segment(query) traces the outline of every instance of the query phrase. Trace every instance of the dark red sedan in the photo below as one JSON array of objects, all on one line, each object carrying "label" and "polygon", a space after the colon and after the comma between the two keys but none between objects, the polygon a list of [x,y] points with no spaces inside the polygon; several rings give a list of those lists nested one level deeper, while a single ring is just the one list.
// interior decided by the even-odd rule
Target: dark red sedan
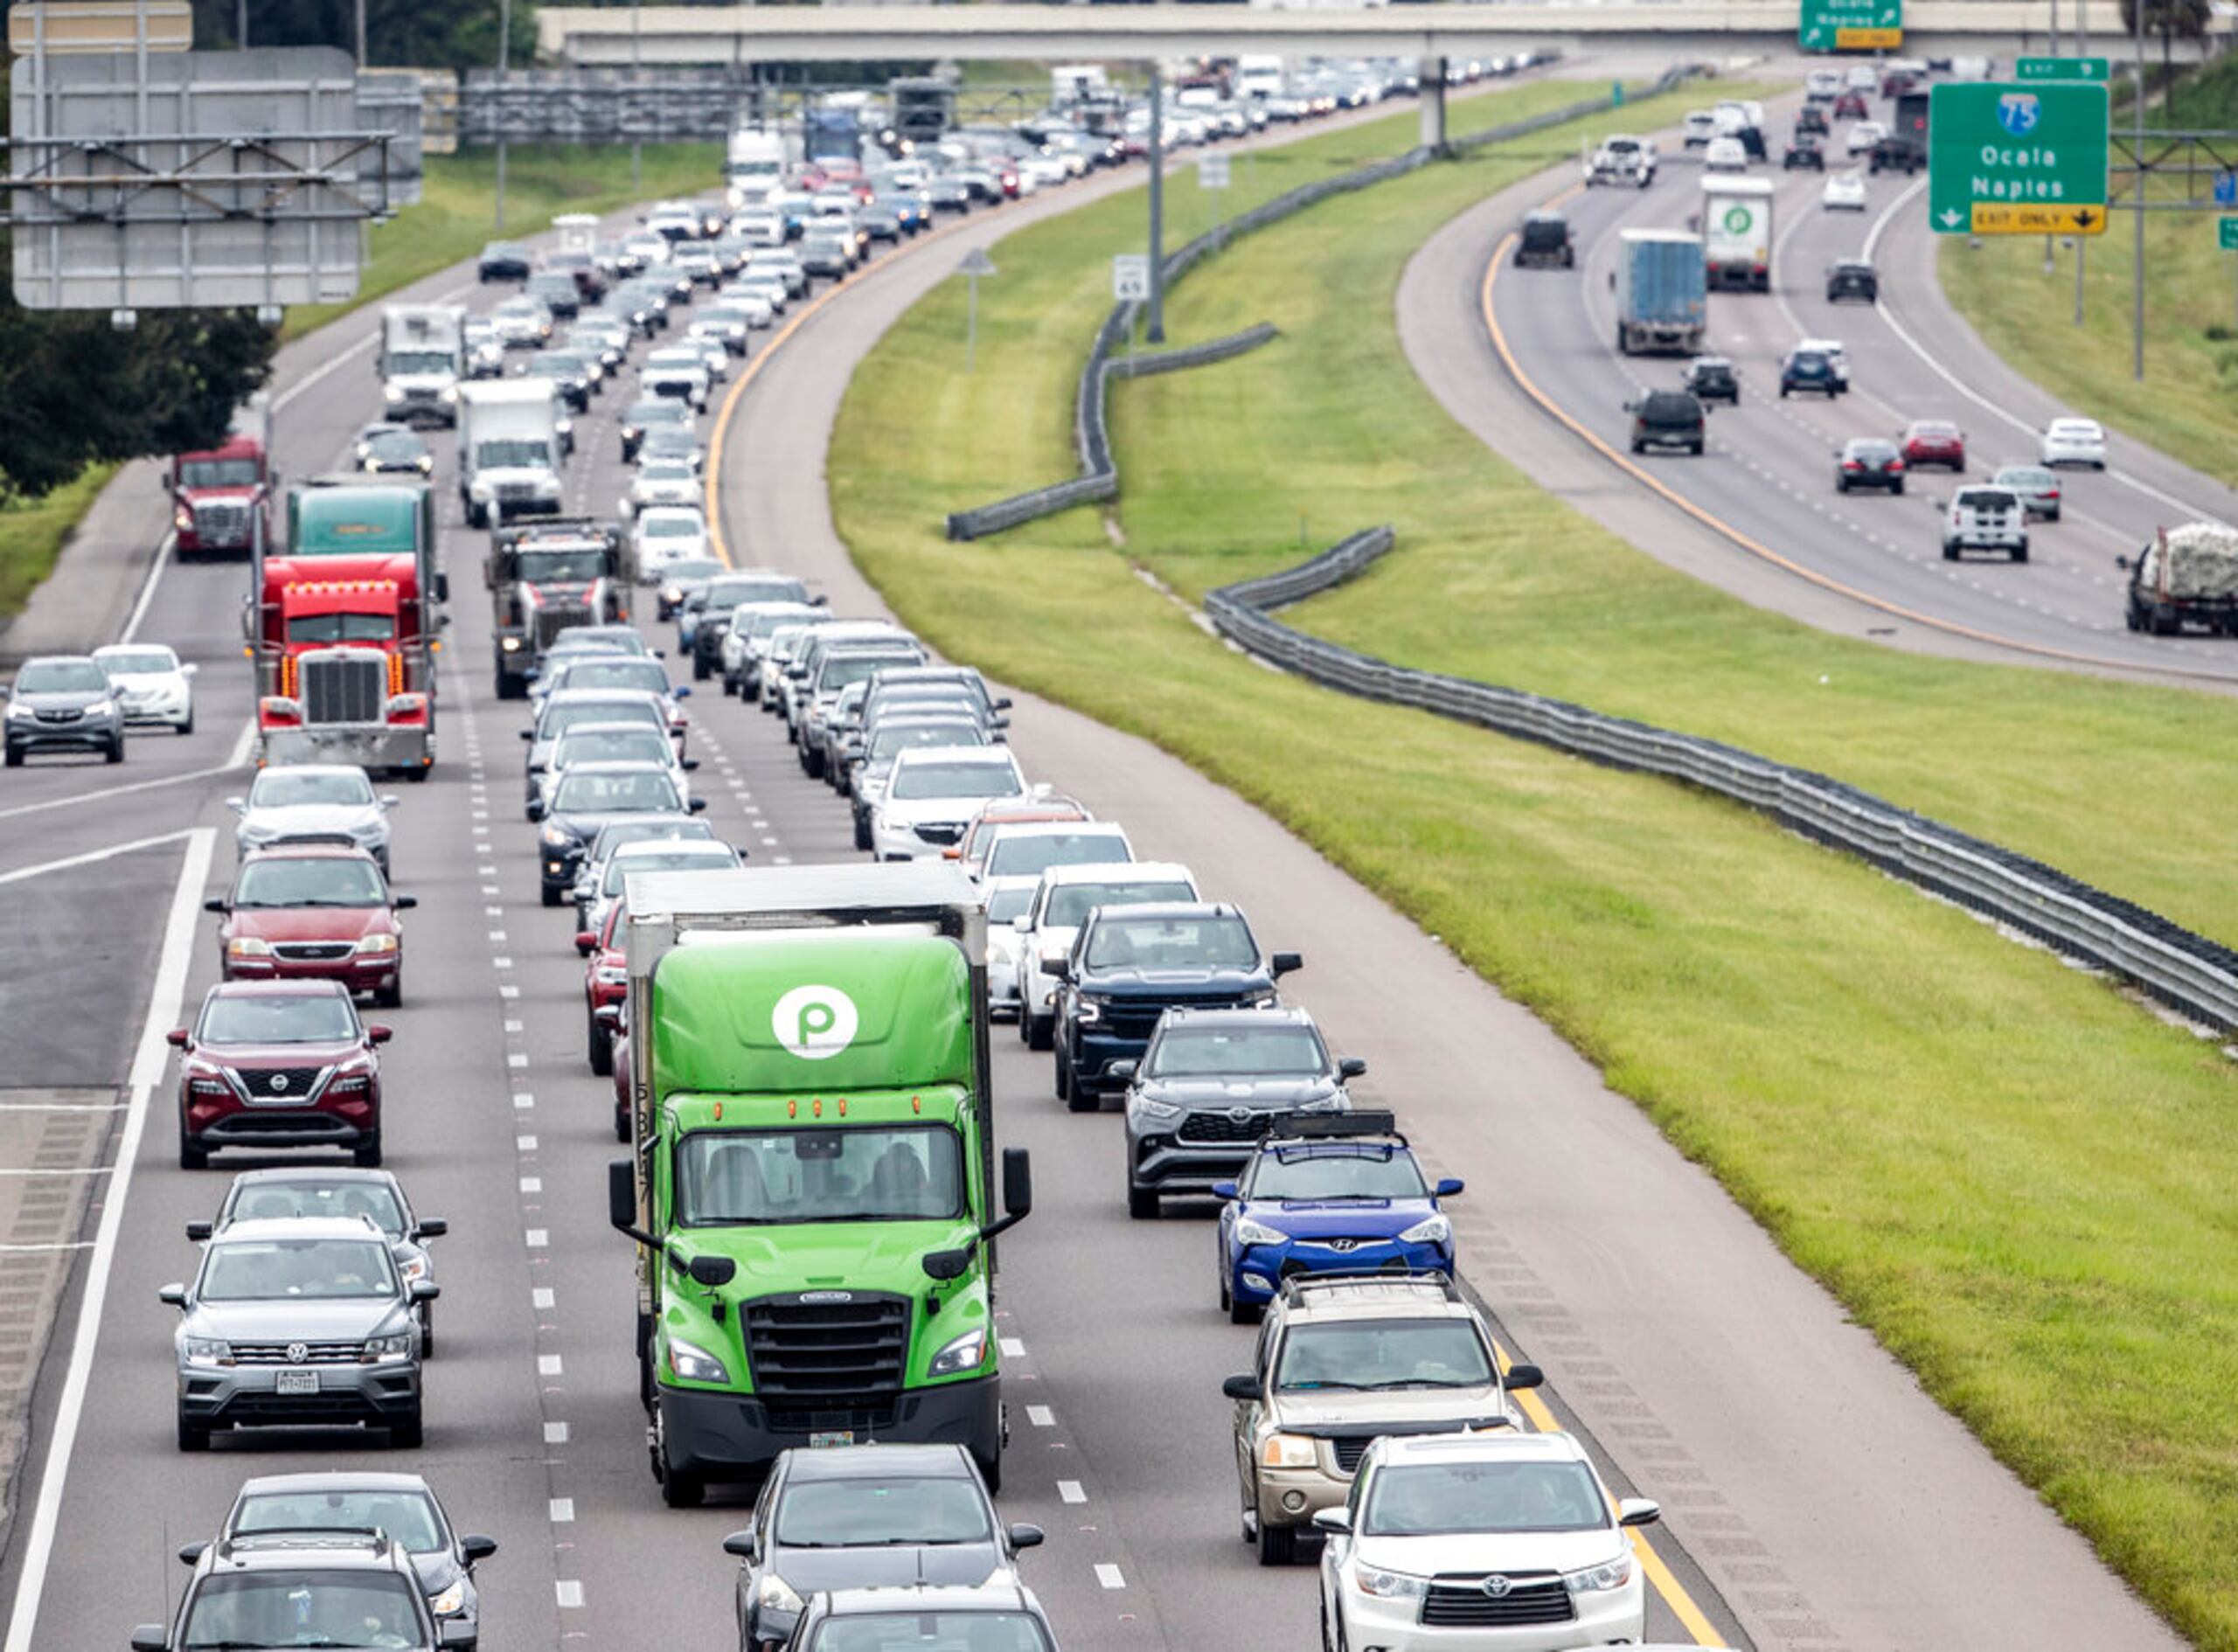
[{"label": "dark red sedan", "polygon": [[385,1008],[402,1003],[402,929],[396,914],[416,905],[414,897],[393,894],[372,855],[362,850],[337,844],[281,844],[244,857],[228,895],[205,901],[205,909],[223,917],[219,934],[222,976],[227,981],[323,979],[338,982],[352,993],[369,993]]},{"label": "dark red sedan", "polygon": [[167,1040],[182,1051],[178,1089],[179,1161],[183,1169],[201,1170],[219,1148],[347,1147],[358,1166],[378,1166],[381,1159],[381,1086],[377,1047],[391,1038],[389,1027],[360,1023],[349,991],[333,980],[226,982],[209,989],[193,1027],[172,1030]]},{"label": "dark red sedan", "polygon": [[1852,88],[1843,91],[1838,97],[1834,105],[1832,118],[1836,120],[1855,119],[1859,121],[1870,117],[1869,103],[1862,91]]},{"label": "dark red sedan", "polygon": [[1900,454],[1906,465],[1915,470],[1923,466],[1941,466],[1962,473],[1966,466],[1963,433],[1952,422],[1939,420],[1915,420],[1907,427],[1899,438]]},{"label": "dark red sedan", "polygon": [[611,1006],[618,1010],[627,994],[626,957],[617,929],[625,905],[618,899],[609,902],[598,932],[582,931],[576,935],[576,947],[586,961],[584,983],[587,1008],[587,1052],[593,1072],[603,1076],[614,1072],[614,1034],[607,1020],[601,1019],[600,1010]]}]

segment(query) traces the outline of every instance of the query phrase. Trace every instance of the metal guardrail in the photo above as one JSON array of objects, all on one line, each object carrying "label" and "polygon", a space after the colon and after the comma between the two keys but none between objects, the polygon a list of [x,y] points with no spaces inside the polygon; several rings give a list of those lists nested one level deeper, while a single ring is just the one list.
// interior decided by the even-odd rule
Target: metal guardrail
[{"label": "metal guardrail", "polygon": [[1964,906],[2100,969],[2217,1030],[2238,1030],[2238,952],[2039,862],[1817,773],[1790,767],[1728,745],[1604,714],[1549,697],[1395,665],[1303,633],[1271,617],[1271,611],[1348,582],[1394,547],[1394,531],[1387,526],[1358,532],[1296,568],[1215,589],[1205,598],[1204,610],[1219,633],[1253,654],[1324,686],[1471,723],[1612,767],[1674,779],[1745,805],[1818,842],[1855,854],[1899,878]]},{"label": "metal guardrail", "polygon": [[1192,345],[1113,357],[1107,364],[1107,372],[1120,378],[1135,378],[1220,362],[1239,357],[1273,341],[1280,332],[1272,323],[1261,323],[1240,332]]}]

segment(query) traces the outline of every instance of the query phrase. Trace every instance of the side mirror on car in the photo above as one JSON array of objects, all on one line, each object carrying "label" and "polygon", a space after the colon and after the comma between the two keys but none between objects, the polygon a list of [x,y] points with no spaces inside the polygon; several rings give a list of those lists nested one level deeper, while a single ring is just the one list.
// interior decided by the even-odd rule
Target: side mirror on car
[{"label": "side mirror on car", "polygon": [[1221,1389],[1224,1396],[1233,1400],[1249,1401],[1260,1399],[1263,1395],[1263,1385],[1255,1374],[1246,1373],[1232,1376],[1224,1380]]},{"label": "side mirror on car", "polygon": [[212,1237],[214,1231],[214,1224],[208,1220],[191,1220],[184,1225],[185,1237],[191,1242],[205,1242]]},{"label": "side mirror on car", "polygon": [[1339,1059],[1338,1072],[1340,1079],[1347,1079],[1361,1076],[1367,1072],[1367,1063],[1364,1059],[1349,1057]]},{"label": "side mirror on car", "polygon": [[400,799],[397,794],[381,794],[378,799],[382,809],[393,809],[399,805]]},{"label": "side mirror on car", "polygon": [[392,906],[394,910],[404,911],[415,909],[418,905],[416,897],[409,894],[398,894],[392,897]]},{"label": "side mirror on car", "polygon": [[1215,1181],[1209,1190],[1213,1197],[1224,1200],[1234,1200],[1239,1197],[1239,1187],[1237,1183],[1232,1180]]},{"label": "side mirror on car", "polygon": [[671,691],[671,697],[680,700],[692,697],[693,691],[689,684],[682,684],[675,687]]},{"label": "side mirror on car", "polygon": [[1660,1517],[1659,1504],[1652,1500],[1642,1498],[1620,1499],[1617,1509],[1617,1521],[1620,1527],[1637,1527],[1658,1522]]},{"label": "side mirror on car", "polygon": [[227,902],[222,898],[207,899],[204,903],[204,911],[222,915],[228,911]]},{"label": "side mirror on car", "polygon": [[462,1537],[460,1544],[462,1552],[469,1565],[490,1558],[497,1552],[498,1544],[495,1538],[483,1535],[474,1534]]},{"label": "side mirror on car", "polygon": [[433,1301],[441,1296],[441,1286],[434,1281],[423,1279],[411,1281],[408,1289],[408,1299],[415,1302]]},{"label": "side mirror on car", "polygon": [[540,822],[546,813],[545,805],[541,799],[528,801],[525,807],[525,818],[532,823]]},{"label": "side mirror on car", "polygon": [[1343,1533],[1351,1531],[1352,1517],[1349,1510],[1340,1506],[1318,1510],[1312,1517],[1312,1524],[1317,1530],[1325,1533]]},{"label": "side mirror on car", "polygon": [[695,758],[685,758],[680,760],[680,767],[686,773],[697,772],[701,766],[700,760]]},{"label": "side mirror on car", "polygon": [[432,1239],[446,1236],[448,1232],[448,1219],[437,1218],[421,1218],[416,1223],[414,1229],[414,1238],[420,1239]]},{"label": "side mirror on car", "polygon": [[242,795],[226,798],[226,806],[237,814],[242,814],[246,812],[247,806],[246,798]]},{"label": "side mirror on car", "polygon": [[1518,1363],[1509,1366],[1502,1378],[1503,1387],[1511,1392],[1538,1388],[1544,1383],[1543,1371],[1537,1365]]},{"label": "side mirror on car", "polygon": [[1302,969],[1303,966],[1302,954],[1294,951],[1275,952],[1270,958],[1271,974],[1276,977]]},{"label": "side mirror on car", "polygon": [[593,932],[586,930],[578,933],[574,937],[574,946],[580,955],[587,957],[597,947],[597,937]]},{"label": "side mirror on car", "polygon": [[1110,1062],[1108,1069],[1109,1076],[1115,1080],[1129,1081],[1136,1078],[1140,1065],[1136,1059],[1123,1059]]},{"label": "side mirror on car", "polygon": [[519,739],[524,741],[532,742],[535,739],[535,732],[533,728],[525,728],[519,731]]},{"label": "side mirror on car", "polygon": [[1434,1189],[1434,1196],[1441,1199],[1456,1197],[1465,1190],[1465,1183],[1463,1178],[1447,1177],[1439,1179]]},{"label": "side mirror on car", "polygon": [[129,1643],[132,1652],[167,1652],[169,1643],[166,1631],[161,1624],[145,1624],[136,1627],[132,1631]]},{"label": "side mirror on car", "polygon": [[2130,559],[2125,554],[2116,554],[2114,559],[2114,564],[2117,569],[2126,572],[2130,569]]},{"label": "side mirror on car", "polygon": [[707,800],[703,797],[694,797],[688,802],[688,812],[697,814],[704,811],[707,806]]},{"label": "side mirror on car", "polygon": [[1008,1537],[1012,1550],[1021,1550],[1041,1545],[1045,1540],[1045,1533],[1039,1526],[1026,1523],[1013,1523],[1008,1528]]},{"label": "side mirror on car", "polygon": [[170,1030],[165,1035],[166,1042],[173,1047],[183,1049],[187,1048],[191,1043],[191,1032],[189,1028],[180,1027]]},{"label": "side mirror on car", "polygon": [[365,1040],[370,1045],[377,1045],[387,1044],[393,1037],[393,1029],[386,1024],[371,1024],[365,1028]]},{"label": "side mirror on car", "polygon": [[183,1308],[186,1306],[186,1288],[184,1283],[170,1283],[159,1287],[158,1293],[159,1301],[169,1305]]},{"label": "side mirror on car", "polygon": [[754,1524],[750,1521],[747,1526],[728,1535],[723,1539],[722,1547],[725,1552],[744,1560],[751,1561],[756,1559],[758,1551],[757,1534]]}]

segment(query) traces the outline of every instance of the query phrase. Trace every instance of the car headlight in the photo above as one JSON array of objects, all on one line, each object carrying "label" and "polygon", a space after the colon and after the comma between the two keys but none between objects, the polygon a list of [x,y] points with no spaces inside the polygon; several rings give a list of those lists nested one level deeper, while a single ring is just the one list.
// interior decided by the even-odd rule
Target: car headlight
[{"label": "car headlight", "polygon": [[477,479],[469,485],[469,495],[476,503],[489,503],[494,496],[494,485],[483,479]]},{"label": "car headlight", "polygon": [[350,829],[352,838],[361,842],[370,842],[378,841],[386,836],[386,823],[379,821],[372,821]]},{"label": "car headlight", "polygon": [[254,937],[236,937],[226,943],[226,955],[235,958],[263,957],[271,955],[271,947],[265,941]]},{"label": "car headlight", "polygon": [[1239,1000],[1240,1007],[1268,1007],[1278,1003],[1279,995],[1276,989],[1269,987],[1245,994]]},{"label": "car headlight", "polygon": [[401,1260],[399,1264],[400,1274],[408,1283],[427,1277],[429,1270],[427,1260],[420,1256],[410,1256]]},{"label": "car headlight", "polygon": [[1101,1020],[1105,1001],[1096,996],[1084,993],[1079,996],[1077,1002],[1077,1020],[1083,1024],[1094,1024]]},{"label": "car headlight", "polygon": [[668,1360],[671,1374],[683,1380],[711,1384],[728,1384],[727,1369],[719,1358],[694,1344],[681,1338],[671,1337],[668,1343]]},{"label": "car headlight", "polygon": [[11,719],[35,718],[35,709],[27,704],[11,701],[6,706],[6,717]]},{"label": "car headlight", "polygon": [[114,714],[117,710],[116,702],[112,698],[105,698],[86,706],[86,716],[101,717]]},{"label": "car headlight", "polygon": [[224,1340],[214,1338],[188,1337],[184,1343],[184,1356],[189,1364],[212,1366],[230,1364],[233,1359],[229,1343]]},{"label": "car headlight", "polygon": [[1563,1574],[1562,1582],[1573,1594],[1622,1588],[1630,1580],[1632,1570],[1631,1555],[1628,1552],[1623,1552],[1601,1564]]},{"label": "car headlight", "polygon": [[467,1579],[463,1576],[429,1600],[429,1609],[436,1616],[455,1615],[463,1610],[466,1597]]},{"label": "car headlight", "polygon": [[1169,1124],[1178,1121],[1185,1115],[1186,1108],[1149,1095],[1138,1093],[1131,1099],[1131,1106],[1140,1117],[1149,1121],[1160,1124]]},{"label": "car headlight", "polygon": [[1445,1245],[1451,1241],[1451,1227],[1449,1218],[1442,1214],[1435,1214],[1401,1232],[1398,1237],[1402,1241],[1409,1243]]},{"label": "car headlight", "polygon": [[757,1584],[755,1596],[757,1605],[763,1610],[785,1614],[798,1614],[803,1608],[802,1598],[775,1572],[765,1572]]},{"label": "car headlight", "polygon": [[611,986],[626,984],[628,978],[627,968],[621,966],[600,966],[594,971],[594,979],[598,984]]},{"label": "car headlight", "polygon": [[544,827],[540,834],[540,840],[546,846],[555,849],[564,849],[573,845],[574,838],[571,833],[560,827],[548,825]]},{"label": "car headlight", "polygon": [[393,402],[401,401],[405,398],[406,392],[402,386],[392,384],[384,385],[385,399]]},{"label": "car headlight", "polygon": [[1411,1575],[1356,1565],[1352,1570],[1353,1581],[1362,1593],[1373,1597],[1387,1600],[1411,1600],[1421,1598],[1425,1591],[1426,1579]]},{"label": "car headlight", "polygon": [[1283,1468],[1311,1468],[1318,1461],[1318,1448],[1316,1441],[1309,1437],[1278,1433],[1268,1435],[1260,1447],[1260,1462],[1264,1467]]},{"label": "car headlight", "polygon": [[364,1355],[369,1360],[385,1360],[407,1357],[418,1345],[419,1333],[415,1329],[402,1331],[368,1338],[364,1345]]},{"label": "car headlight", "polygon": [[458,391],[455,385],[447,385],[439,393],[439,399],[447,404],[455,404],[458,399]]},{"label": "car headlight", "polygon": [[1234,1237],[1239,1244],[1249,1246],[1276,1246],[1288,1243],[1289,1235],[1249,1218],[1240,1218],[1234,1226]]},{"label": "car headlight", "polygon": [[682,593],[679,586],[671,585],[664,587],[661,595],[661,600],[671,605],[678,603],[682,600]]},{"label": "car headlight", "polygon": [[355,950],[360,954],[387,954],[395,953],[399,948],[399,937],[392,932],[366,935],[358,939]]},{"label": "car headlight", "polygon": [[987,1332],[980,1328],[955,1338],[936,1353],[928,1367],[928,1375],[931,1377],[951,1375],[976,1369],[984,1361],[988,1345]]}]

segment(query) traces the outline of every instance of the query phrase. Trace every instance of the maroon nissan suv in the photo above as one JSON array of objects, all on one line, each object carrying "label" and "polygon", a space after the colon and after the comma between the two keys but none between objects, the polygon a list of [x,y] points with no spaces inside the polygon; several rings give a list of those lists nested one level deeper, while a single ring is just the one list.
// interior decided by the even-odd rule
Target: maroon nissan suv
[{"label": "maroon nissan suv", "polygon": [[180,1164],[189,1170],[205,1168],[210,1152],[223,1147],[258,1149],[304,1146],[348,1148],[359,1166],[378,1166],[381,1158],[381,1090],[377,1046],[390,1039],[389,1027],[361,1024],[348,989],[333,980],[226,982],[210,988],[193,1027],[173,1029],[168,1040],[181,1050],[178,1098]]}]

